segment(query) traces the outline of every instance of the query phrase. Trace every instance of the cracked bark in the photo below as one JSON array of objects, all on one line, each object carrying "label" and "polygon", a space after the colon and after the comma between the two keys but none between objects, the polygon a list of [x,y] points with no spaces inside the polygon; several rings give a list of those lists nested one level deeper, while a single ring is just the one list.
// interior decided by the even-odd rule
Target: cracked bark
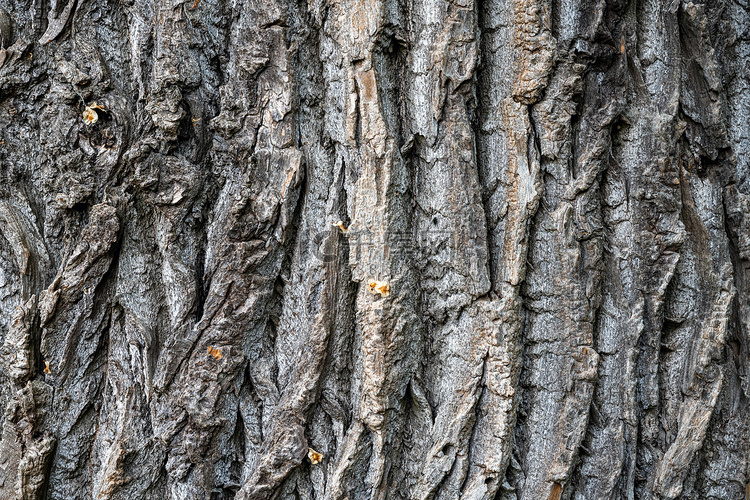
[{"label": "cracked bark", "polygon": [[750,341],[750,9],[746,3],[642,0],[366,0],[247,0],[231,3],[214,0],[39,1],[0,0],[0,408],[0,497],[24,499],[523,499],[746,499],[750,488]]}]

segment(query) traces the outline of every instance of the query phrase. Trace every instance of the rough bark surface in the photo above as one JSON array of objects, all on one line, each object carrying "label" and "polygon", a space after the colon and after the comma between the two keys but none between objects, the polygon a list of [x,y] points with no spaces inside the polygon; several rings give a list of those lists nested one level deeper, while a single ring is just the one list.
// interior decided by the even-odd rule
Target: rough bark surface
[{"label": "rough bark surface", "polygon": [[0,0],[0,409],[0,499],[140,499],[519,500],[747,499],[750,487],[750,4],[745,0]]}]

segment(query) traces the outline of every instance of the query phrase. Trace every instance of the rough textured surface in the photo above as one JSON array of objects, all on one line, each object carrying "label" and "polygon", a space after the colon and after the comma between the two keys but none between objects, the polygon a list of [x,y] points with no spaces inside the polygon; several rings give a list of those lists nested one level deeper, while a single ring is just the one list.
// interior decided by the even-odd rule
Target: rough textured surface
[{"label": "rough textured surface", "polygon": [[0,409],[0,498],[61,500],[228,499],[432,500],[747,499],[750,482],[750,7],[746,1],[626,0],[188,0],[0,0]]}]

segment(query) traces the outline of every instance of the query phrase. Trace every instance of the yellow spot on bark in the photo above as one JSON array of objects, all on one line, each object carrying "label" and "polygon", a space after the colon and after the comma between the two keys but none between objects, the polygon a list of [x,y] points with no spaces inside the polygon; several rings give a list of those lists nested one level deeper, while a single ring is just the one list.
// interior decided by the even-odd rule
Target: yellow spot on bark
[{"label": "yellow spot on bark", "polygon": [[97,122],[99,118],[96,109],[104,111],[104,108],[97,104],[93,103],[85,108],[82,115],[83,119],[86,124],[93,124]]},{"label": "yellow spot on bark", "polygon": [[98,120],[98,115],[95,110],[88,108],[86,108],[83,113],[83,119],[86,124],[93,124],[97,122]]},{"label": "yellow spot on bark", "polygon": [[383,282],[375,280],[370,280],[368,284],[369,289],[370,293],[376,294],[379,293],[383,297],[387,297],[389,294],[389,285],[387,282]]},{"label": "yellow spot on bark", "polygon": [[331,224],[337,227],[341,230],[343,234],[347,234],[348,233],[348,229],[344,226],[343,221],[341,221],[341,220],[334,224]]},{"label": "yellow spot on bark", "polygon": [[45,374],[49,374],[51,373],[49,365],[49,361],[48,363],[45,359],[44,364],[45,365],[44,372]]},{"label": "yellow spot on bark", "polygon": [[209,346],[207,352],[210,355],[216,359],[222,359],[223,355],[221,349],[212,347],[213,346]]},{"label": "yellow spot on bark", "polygon": [[315,465],[321,462],[323,456],[321,453],[317,452],[311,448],[308,448],[308,457],[311,463],[311,464]]}]

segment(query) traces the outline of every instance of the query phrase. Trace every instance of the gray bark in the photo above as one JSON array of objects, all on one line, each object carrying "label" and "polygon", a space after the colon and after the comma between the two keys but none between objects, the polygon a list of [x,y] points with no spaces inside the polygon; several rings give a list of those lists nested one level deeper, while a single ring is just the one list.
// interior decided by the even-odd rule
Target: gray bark
[{"label": "gray bark", "polygon": [[238,0],[0,0],[0,409],[0,499],[288,499],[373,500],[747,499],[750,491],[750,7],[746,1],[632,0]]}]

